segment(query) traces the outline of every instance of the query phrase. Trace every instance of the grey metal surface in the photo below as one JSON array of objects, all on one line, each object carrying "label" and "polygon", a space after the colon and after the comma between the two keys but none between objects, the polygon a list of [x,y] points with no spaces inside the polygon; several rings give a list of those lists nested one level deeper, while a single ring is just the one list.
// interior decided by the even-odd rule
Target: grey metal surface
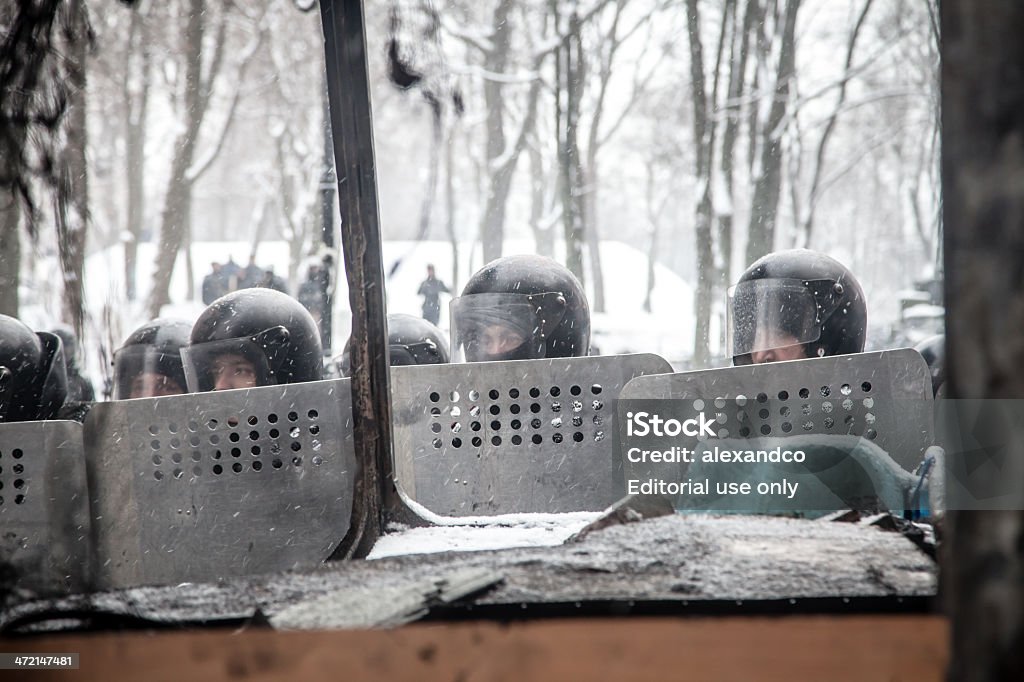
[{"label": "grey metal surface", "polygon": [[536,512],[599,511],[617,500],[613,477],[615,438],[615,402],[623,386],[639,375],[672,372],[668,362],[653,354],[630,355],[392,368],[396,470],[399,483],[409,497],[436,514],[457,516]]},{"label": "grey metal surface", "polygon": [[[912,348],[815,359],[734,367],[637,378],[623,389],[621,399],[693,399],[691,414],[671,415],[679,419],[688,418],[701,411],[718,415],[718,437],[758,438],[768,436],[781,438],[811,434],[860,436],[875,443],[907,471],[920,464],[925,449],[934,443],[934,420],[930,376],[925,360]],[[677,445],[685,446],[686,437],[679,437]]]},{"label": "grey metal surface", "polygon": [[109,587],[208,580],[315,565],[327,558],[349,528],[356,466],[351,436],[351,405],[348,379],[97,404],[86,420],[86,446],[97,560],[95,573],[99,585]]},{"label": "grey metal surface", "polygon": [[16,586],[39,592],[79,592],[89,586],[90,550],[89,514],[82,426],[70,420],[0,424],[0,563],[13,567]]}]

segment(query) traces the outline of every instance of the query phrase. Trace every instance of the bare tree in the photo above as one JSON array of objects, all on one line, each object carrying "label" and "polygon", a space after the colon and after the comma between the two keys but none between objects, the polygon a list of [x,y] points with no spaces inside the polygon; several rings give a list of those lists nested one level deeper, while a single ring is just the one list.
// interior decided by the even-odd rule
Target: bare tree
[{"label": "bare tree", "polygon": [[[794,74],[795,54],[795,27],[801,0],[786,0],[779,22],[782,29],[778,36],[779,54],[775,72],[773,97],[765,125],[759,128],[759,162],[756,169],[747,238],[746,261],[751,263],[772,250],[774,245],[778,206],[781,193],[783,148],[782,139],[790,95],[790,81]],[[761,47],[761,54],[765,54],[765,47]],[[751,139],[754,145],[754,135]]]},{"label": "bare tree", "polygon": [[[733,31],[728,83],[724,110],[725,122],[722,138],[721,159],[722,189],[724,193],[722,202],[726,208],[718,217],[718,237],[717,244],[721,268],[719,282],[723,291],[732,284],[732,264],[734,237],[734,208],[736,204],[735,155],[741,120],[742,106],[741,97],[744,93],[750,52],[750,41],[755,19],[759,12],[757,0],[747,0],[742,23],[738,30]],[[735,28],[737,19],[738,2],[731,2],[725,14]]]},{"label": "bare tree", "polygon": [[600,30],[600,14],[592,24],[599,27],[591,47],[582,51],[583,55],[591,65],[587,75],[595,74],[594,97],[590,104],[592,108],[581,180],[583,185],[579,190],[584,199],[582,214],[593,279],[593,309],[597,312],[605,312],[605,290],[603,269],[599,250],[600,238],[600,225],[598,203],[601,178],[599,163],[600,151],[618,131],[638,102],[642,101],[654,76],[659,70],[667,51],[663,48],[652,65],[644,64],[646,55],[653,42],[649,31],[635,60],[636,66],[633,75],[630,92],[624,99],[616,116],[605,126],[610,84],[622,46],[642,28],[651,27],[664,5],[660,2],[630,25],[622,26],[623,14],[630,0],[618,0],[610,6],[612,17],[607,29]]},{"label": "bare tree", "polygon": [[122,87],[125,139],[125,149],[124,168],[127,193],[125,223],[125,231],[129,238],[124,243],[126,296],[130,301],[136,298],[137,285],[136,278],[138,244],[143,234],[145,217],[145,207],[144,162],[152,54],[150,45],[151,39],[147,16],[139,3],[130,8],[127,52]]},{"label": "bare tree", "polygon": [[733,0],[726,0],[713,69],[713,81],[710,96],[706,90],[700,16],[697,0],[687,0],[687,21],[690,45],[691,96],[694,114],[694,145],[696,149],[696,176],[700,193],[695,216],[695,246],[698,277],[695,293],[695,310],[696,314],[693,359],[697,366],[706,366],[710,360],[709,342],[711,309],[715,279],[712,238],[716,127],[714,115],[716,111],[723,53]]},{"label": "bare tree", "polygon": [[645,204],[649,235],[645,297],[642,305],[644,312],[652,313],[652,302],[653,290],[656,284],[655,272],[662,218],[671,198],[671,194],[667,192],[660,197],[656,197],[656,167],[653,159],[648,159],[645,165]]},{"label": "bare tree", "polygon": [[73,325],[77,336],[82,336],[86,312],[85,307],[83,283],[86,237],[90,218],[88,180],[89,172],[86,158],[87,136],[86,92],[87,79],[86,62],[91,36],[88,13],[83,0],[69,0],[66,9],[71,31],[66,33],[67,49],[66,69],[70,94],[68,111],[64,124],[64,148],[61,154],[60,182],[66,189],[55,194],[55,209],[58,243],[63,279],[62,318]]},{"label": "bare tree", "polygon": [[[581,104],[586,77],[584,72],[585,62],[583,55],[580,19],[574,6],[570,13],[567,32],[556,53],[556,83],[555,92],[556,134],[559,164],[559,181],[562,210],[563,230],[566,252],[566,266],[580,281],[584,283],[583,256],[585,223],[583,193],[583,173],[578,134],[581,115]],[[559,23],[558,3],[553,3],[556,27]]]},{"label": "bare tree", "polygon": [[518,155],[518,143],[506,154],[505,111],[501,76],[506,71],[511,47],[511,14],[516,2],[512,0],[499,0],[493,14],[490,47],[483,50],[484,78],[484,101],[487,112],[486,127],[487,132],[486,143],[487,182],[486,203],[480,231],[483,247],[483,259],[488,262],[501,256],[504,233],[504,223],[507,200]]},{"label": "bare tree", "polygon": [[160,241],[148,307],[151,316],[158,316],[163,305],[169,302],[169,286],[178,253],[190,241],[192,190],[194,184],[215,160],[226,138],[242,93],[241,85],[245,71],[261,42],[263,30],[260,26],[242,53],[235,82],[236,86],[220,132],[204,157],[196,160],[196,150],[204,120],[212,99],[227,47],[228,5],[219,13],[212,41],[212,55],[204,71],[203,54],[211,52],[204,40],[209,14],[205,0],[188,0],[181,50],[184,60],[183,123],[174,145],[175,149],[161,218]]},{"label": "bare tree", "polygon": [[0,313],[18,315],[18,290],[20,285],[21,229],[24,223],[33,239],[37,233],[39,207],[32,190],[33,182],[38,179],[54,191],[55,206],[63,209],[71,200],[67,174],[63,172],[60,159],[63,140],[60,132],[69,97],[68,61],[60,58],[58,52],[84,38],[77,33],[83,26],[72,20],[75,16],[67,5],[59,0],[28,0],[0,5],[0,22],[6,29],[0,41],[0,194]]},{"label": "bare tree", "polygon": [[823,189],[821,185],[823,169],[825,165],[827,148],[846,100],[847,86],[852,76],[854,55],[858,39],[874,0],[865,0],[857,19],[848,39],[843,74],[839,82],[835,106],[828,118],[818,143],[815,159],[814,170],[809,190],[808,205],[802,224],[803,244],[810,247],[813,235],[815,211],[820,200]]},{"label": "bare tree", "polygon": [[16,317],[19,313],[19,300],[21,245],[20,231],[21,217],[21,204],[14,188],[5,187],[0,189],[0,313]]},{"label": "bare tree", "polygon": [[453,293],[459,290],[459,246],[456,229],[457,213],[456,203],[455,180],[454,149],[458,126],[457,119],[453,119],[445,141],[445,161],[444,165],[445,173],[445,224],[446,234],[450,242],[452,254],[452,270],[450,282],[450,288]]},{"label": "bare tree", "polygon": [[[559,0],[547,0],[548,13],[540,18],[540,40],[530,35],[527,41],[533,51],[527,56],[526,73],[519,77],[509,74],[509,68],[514,50],[512,41],[513,13],[518,5],[514,0],[499,0],[491,17],[489,35],[482,37],[447,23],[446,30],[469,46],[470,53],[483,59],[477,70],[483,81],[483,96],[486,113],[484,180],[484,209],[481,217],[480,234],[485,262],[501,256],[507,205],[519,157],[526,147],[531,132],[536,124],[538,103],[544,85],[539,75],[548,57],[566,43],[571,32],[568,22],[562,28],[550,25],[549,18],[568,13],[561,11]],[[506,128],[506,112],[509,107],[506,91],[509,84],[526,82],[528,86],[518,128],[510,136]],[[577,16],[580,27],[589,21],[611,0],[598,0]],[[576,0],[571,0],[571,7],[576,8]],[[547,34],[550,28],[555,35]]]}]

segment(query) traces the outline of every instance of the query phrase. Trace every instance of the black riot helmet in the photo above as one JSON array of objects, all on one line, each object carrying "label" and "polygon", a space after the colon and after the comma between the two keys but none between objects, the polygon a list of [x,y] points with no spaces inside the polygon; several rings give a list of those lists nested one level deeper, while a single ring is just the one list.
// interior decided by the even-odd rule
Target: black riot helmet
[{"label": "black riot helmet", "polygon": [[114,390],[113,396],[114,400],[181,394],[188,390],[180,352],[189,342],[192,325],[185,320],[170,318],[159,318],[146,323],[135,330],[114,354],[114,370],[113,374]]},{"label": "black riot helmet", "polygon": [[926,362],[930,370],[933,392],[933,396],[937,397],[940,389],[945,381],[945,338],[943,334],[939,334],[930,337],[919,343],[915,348],[922,356]]},{"label": "black riot helmet", "polygon": [[65,402],[67,391],[66,369],[59,337],[49,332],[34,332],[18,319],[0,314],[0,422],[14,422],[53,419]]},{"label": "black riot helmet", "polygon": [[802,350],[802,356],[810,358],[863,352],[866,336],[866,301],[860,285],[851,272],[839,262],[821,253],[803,249],[771,253],[752,264],[729,291],[728,342],[735,366],[776,359],[793,359],[786,349]]},{"label": "black riot helmet", "polygon": [[457,358],[472,362],[586,356],[590,346],[590,316],[589,305],[581,283],[568,269],[551,259],[535,255],[519,255],[501,258],[489,263],[471,277],[459,297],[451,301],[452,351]]},{"label": "black riot helmet", "polygon": [[[449,352],[448,343],[440,329],[425,319],[407,314],[389,314],[387,318],[390,366],[445,364],[449,363]],[[334,363],[340,376],[351,376],[350,357],[351,336],[345,346],[342,354],[335,358]]]},{"label": "black riot helmet", "polygon": [[[254,288],[235,291],[215,300],[200,316],[191,331],[191,345],[181,351],[190,392],[315,381],[322,379],[323,365],[321,341],[316,323],[304,306],[288,295],[271,289]],[[218,384],[218,378],[224,371],[251,372],[246,381],[229,385]]]}]

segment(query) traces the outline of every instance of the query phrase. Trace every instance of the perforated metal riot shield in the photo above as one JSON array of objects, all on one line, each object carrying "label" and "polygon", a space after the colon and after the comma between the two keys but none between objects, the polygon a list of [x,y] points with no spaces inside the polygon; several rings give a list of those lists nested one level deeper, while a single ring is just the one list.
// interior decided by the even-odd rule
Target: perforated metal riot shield
[{"label": "perforated metal riot shield", "polygon": [[[913,478],[910,473],[920,464],[927,448],[934,443],[934,420],[929,370],[921,355],[911,348],[851,355],[725,368],[637,378],[625,387],[620,397],[620,410],[655,412],[660,401],[671,401],[671,417],[680,423],[703,416],[712,421],[711,435],[683,434],[655,442],[680,448],[663,459],[643,461],[642,452],[619,459],[623,481],[670,480],[681,482],[687,471],[707,475],[711,468],[678,462],[683,448],[697,453],[699,463],[707,462],[701,453],[714,451],[717,444],[730,451],[751,439],[783,448],[787,441],[819,449],[819,462],[797,467],[776,466],[776,471],[809,470],[813,477],[816,463],[831,470],[834,478],[856,474],[865,481],[864,485],[879,487],[882,479],[891,491],[888,501]],[[618,433],[623,454],[628,453],[631,431]],[[859,463],[844,461],[854,456],[863,460]]]},{"label": "perforated metal riot shield", "polygon": [[634,377],[672,371],[667,361],[653,354],[403,367],[393,368],[395,453],[398,482],[408,496],[434,513],[455,516],[489,515],[530,512],[600,511],[617,500],[613,477],[615,438],[615,403],[622,388]]},{"label": "perforated metal riot shield", "polygon": [[357,467],[351,437],[351,405],[348,379],[97,404],[86,420],[86,444],[97,553],[96,578],[104,588],[209,580],[316,565],[326,559],[344,536],[350,523]]},{"label": "perforated metal riot shield", "polygon": [[50,594],[84,591],[90,584],[91,552],[90,523],[82,426],[73,421],[44,421],[0,424],[0,564],[7,564],[13,571],[15,587]]}]

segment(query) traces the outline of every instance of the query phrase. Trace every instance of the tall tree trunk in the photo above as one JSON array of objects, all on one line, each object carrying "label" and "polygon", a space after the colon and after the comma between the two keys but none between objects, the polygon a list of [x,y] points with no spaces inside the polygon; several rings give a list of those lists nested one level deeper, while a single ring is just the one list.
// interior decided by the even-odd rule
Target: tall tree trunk
[{"label": "tall tree trunk", "polygon": [[530,150],[531,204],[529,223],[535,242],[536,253],[552,253],[554,246],[553,231],[550,225],[546,223],[548,210],[548,178],[545,170],[543,155],[538,144],[532,142]]},{"label": "tall tree trunk", "polygon": [[782,126],[788,106],[790,80],[794,74],[795,56],[795,28],[800,0],[787,0],[783,16],[784,27],[781,37],[780,54],[776,72],[775,91],[767,123],[762,132],[763,138],[760,151],[760,164],[755,183],[748,232],[746,259],[749,264],[773,250],[782,178]]},{"label": "tall tree trunk", "polygon": [[[145,194],[144,179],[145,137],[148,107],[149,79],[151,60],[147,22],[136,3],[131,9],[129,33],[128,58],[123,87],[125,119],[125,181],[127,189],[127,206],[125,231],[129,236],[125,244],[125,282],[127,300],[134,301],[137,295],[137,249],[143,233],[145,216]],[[136,57],[139,63],[135,66]]]},{"label": "tall tree trunk", "polygon": [[177,257],[187,235],[191,209],[191,180],[186,176],[194,157],[196,140],[203,116],[201,69],[205,10],[203,0],[189,0],[184,38],[182,48],[186,59],[184,105],[185,124],[175,143],[175,148],[164,206],[161,217],[161,226],[153,285],[148,304],[150,317],[158,317],[163,306],[169,302],[169,285]]},{"label": "tall tree trunk", "polygon": [[431,118],[431,133],[429,150],[428,175],[423,197],[421,204],[417,236],[418,240],[426,239],[429,235],[434,204],[436,199],[438,182],[440,170],[440,153],[443,140],[442,111],[441,104],[431,92],[424,92],[429,105]]},{"label": "tall tree trunk", "polygon": [[[723,291],[733,284],[732,264],[734,236],[735,184],[734,178],[735,164],[735,147],[738,135],[741,115],[741,106],[738,99],[744,94],[745,79],[748,63],[750,38],[757,10],[757,0],[748,0],[744,13],[742,25],[733,41],[739,40],[739,48],[731,60],[729,81],[727,89],[726,121],[722,139],[721,167],[728,211],[719,217],[719,249],[722,266],[719,280]],[[735,2],[732,6],[735,12]]]},{"label": "tall tree trunk", "polygon": [[[184,226],[184,237],[182,241],[182,251],[185,259],[186,277],[186,300],[192,301],[197,300],[195,286],[195,271],[192,244],[192,229],[191,212],[189,209]],[[189,204],[191,205],[191,193]]]},{"label": "tall tree trunk", "polygon": [[450,241],[452,257],[452,269],[449,287],[453,296],[456,296],[459,289],[459,248],[456,230],[456,216],[455,177],[454,156],[453,151],[457,128],[457,122],[453,120],[445,145],[445,181],[446,233]]},{"label": "tall tree trunk", "polygon": [[486,152],[487,164],[487,194],[481,229],[484,262],[489,262],[501,256],[503,246],[505,213],[514,167],[502,162],[502,157],[508,152],[504,124],[503,85],[498,78],[506,69],[510,48],[511,34],[510,15],[515,5],[514,0],[500,0],[495,10],[492,21],[491,48],[486,52],[484,67],[488,75],[484,81],[484,97],[487,114],[486,122],[487,126]]},{"label": "tall tree trunk", "polygon": [[[1019,67],[1024,61],[1024,3],[942,0],[942,164],[947,322],[947,354],[950,398],[974,399],[1019,399],[1024,397],[1024,301],[1021,248],[1024,243],[1024,152],[1024,88]],[[958,682],[1024,679],[1024,512],[1017,501],[1012,509],[977,511],[951,511],[948,516],[949,537],[943,549],[943,589],[951,622],[951,660],[947,680]],[[970,478],[1017,482],[1024,480],[1024,460],[1021,456],[1022,429],[1019,423],[1008,423],[1004,455],[981,464]],[[997,413],[1004,409],[993,401],[983,409]],[[978,434],[982,443],[994,434]]]},{"label": "tall tree trunk", "polygon": [[566,267],[584,282],[583,264],[584,226],[582,192],[583,192],[582,171],[578,140],[578,131],[584,78],[582,48],[580,36],[580,23],[577,15],[574,11],[569,20],[569,31],[558,53],[558,82],[559,98],[564,98],[564,107],[560,107],[564,117],[561,128],[563,134],[559,141],[559,153],[562,187],[563,227],[566,251]]},{"label": "tall tree trunk", "polygon": [[85,306],[83,281],[87,228],[89,219],[88,168],[86,157],[87,135],[86,91],[87,80],[86,63],[89,44],[88,14],[83,0],[71,0],[67,8],[71,30],[66,63],[69,91],[69,106],[66,116],[66,147],[63,152],[64,166],[62,170],[67,182],[67,205],[56,212],[63,279],[62,318],[73,326],[78,337],[82,337],[85,315]]},{"label": "tall tree trunk", "polygon": [[716,274],[713,253],[713,203],[716,127],[714,115],[717,110],[718,95],[722,58],[729,24],[728,18],[733,0],[726,0],[715,56],[711,97],[706,92],[702,43],[700,37],[700,18],[697,0],[687,0],[687,15],[690,51],[691,94],[694,113],[694,137],[696,150],[696,175],[698,179],[700,196],[696,210],[695,225],[697,284],[695,291],[695,305],[696,319],[693,358],[696,367],[707,366],[710,361],[710,317]]},{"label": "tall tree trunk", "polygon": [[0,187],[0,314],[17,317],[19,313],[20,259],[21,254],[20,241],[20,225],[21,207],[20,200],[15,191]]},{"label": "tall tree trunk", "polygon": [[700,19],[697,0],[686,0],[690,53],[691,96],[694,114],[694,141],[696,149],[696,177],[703,186],[698,189],[700,195],[695,216],[695,239],[697,286],[694,293],[696,318],[693,353],[693,361],[697,367],[706,367],[710,359],[708,339],[710,326],[710,310],[712,291],[712,271],[713,265],[711,227],[712,215],[710,166],[709,121],[703,62],[703,52],[700,34]]},{"label": "tall tree trunk", "polygon": [[582,207],[584,220],[587,249],[591,266],[592,286],[593,295],[592,304],[593,312],[602,313],[606,312],[606,303],[602,261],[600,250],[600,227],[597,204],[599,183],[598,168],[595,160],[582,174],[585,179],[586,188],[582,193]]},{"label": "tall tree trunk", "polygon": [[656,269],[660,216],[666,202],[656,209],[654,197],[655,178],[653,162],[648,161],[646,168],[645,197],[646,210],[649,227],[650,237],[648,248],[645,297],[642,305],[644,312],[652,313],[652,304],[653,290],[656,285]]}]

